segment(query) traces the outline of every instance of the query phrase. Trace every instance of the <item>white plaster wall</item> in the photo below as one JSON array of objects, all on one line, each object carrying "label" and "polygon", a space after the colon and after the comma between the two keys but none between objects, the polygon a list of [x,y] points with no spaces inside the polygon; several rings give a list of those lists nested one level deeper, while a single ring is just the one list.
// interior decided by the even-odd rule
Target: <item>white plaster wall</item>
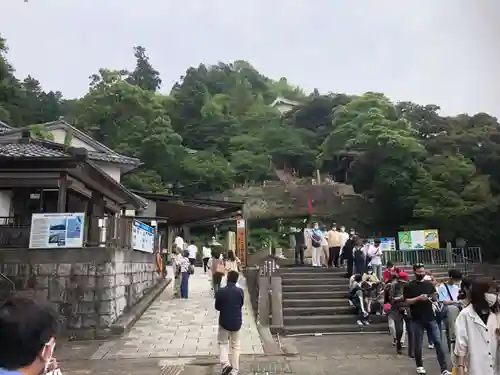
[{"label": "white plaster wall", "polygon": [[[85,142],[79,139],[74,135],[73,134],[70,146],[80,148],[84,148],[90,151],[96,151],[96,149],[89,145]],[[65,139],[66,135],[66,130],[62,129],[55,129],[50,131],[52,134],[54,138],[54,142],[62,144],[64,144]]]},{"label": "white plaster wall", "polygon": [[10,216],[10,212],[12,197],[12,190],[0,190],[0,225],[5,223],[5,219],[1,219],[4,217],[8,217]]},{"label": "white plaster wall", "polygon": [[119,182],[121,181],[121,171],[119,167],[113,164],[103,163],[96,163],[101,169],[116,181]]},{"label": "white plaster wall", "polygon": [[283,114],[293,109],[294,107],[294,106],[287,104],[278,104],[274,107]]}]

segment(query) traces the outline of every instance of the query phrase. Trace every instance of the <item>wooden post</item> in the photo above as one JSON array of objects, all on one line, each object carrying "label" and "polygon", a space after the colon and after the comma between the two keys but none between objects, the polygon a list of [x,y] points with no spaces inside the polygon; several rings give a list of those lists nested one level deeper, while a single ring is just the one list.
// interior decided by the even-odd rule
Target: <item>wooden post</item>
[{"label": "wooden post", "polygon": [[259,285],[258,308],[258,315],[259,323],[263,326],[269,326],[269,315],[270,311],[269,300],[269,296],[270,278],[267,276],[259,276]]},{"label": "wooden post", "polygon": [[61,173],[61,175],[59,181],[58,200],[57,207],[57,211],[58,213],[62,213],[66,212],[67,195],[68,181],[66,173]]}]

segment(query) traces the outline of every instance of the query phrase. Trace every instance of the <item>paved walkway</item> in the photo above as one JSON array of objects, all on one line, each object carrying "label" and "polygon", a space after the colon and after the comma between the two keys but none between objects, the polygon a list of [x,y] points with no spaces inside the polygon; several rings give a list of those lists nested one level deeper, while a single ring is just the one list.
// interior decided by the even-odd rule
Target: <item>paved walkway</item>
[{"label": "paved walkway", "polygon": [[[100,349],[102,354],[96,353],[94,358],[111,359],[126,359],[216,356],[220,353],[217,343],[218,313],[214,308],[214,300],[212,296],[209,276],[204,274],[200,268],[196,268],[195,274],[190,277],[189,286],[189,299],[185,300],[177,299],[172,299],[173,289],[173,282],[148,309],[125,337],[112,345],[107,352],[105,347]],[[256,355],[264,353],[249,301],[245,301],[241,347],[243,355]],[[170,276],[173,271],[169,270]]]}]

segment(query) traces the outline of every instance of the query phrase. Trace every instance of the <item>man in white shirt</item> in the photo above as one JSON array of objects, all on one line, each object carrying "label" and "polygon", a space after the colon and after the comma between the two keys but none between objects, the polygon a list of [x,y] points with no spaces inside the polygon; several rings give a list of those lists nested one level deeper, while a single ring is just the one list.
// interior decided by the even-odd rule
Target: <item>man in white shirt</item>
[{"label": "man in white shirt", "polygon": [[379,280],[383,280],[382,269],[382,255],[381,240],[377,238],[374,242],[374,245],[368,244],[367,250],[367,254],[370,259],[371,266],[375,274]]},{"label": "man in white shirt", "polygon": [[177,235],[174,240],[174,243],[177,249],[177,251],[178,253],[183,251],[184,249],[184,239],[179,235]]},{"label": "man in white shirt", "polygon": [[346,231],[346,230],[345,226],[341,226],[340,229],[340,265],[343,265],[344,261],[343,250],[344,246],[349,238],[349,235]]},{"label": "man in white shirt", "polygon": [[202,258],[203,262],[204,272],[205,274],[207,272],[209,259],[210,259],[212,255],[211,249],[208,245],[203,246],[202,249]]},{"label": "man in white shirt", "polygon": [[189,256],[188,256],[190,264],[194,266],[195,266],[195,263],[197,255],[198,249],[196,245],[194,244],[194,240],[192,240],[191,239],[190,244],[187,248],[188,252],[189,252]]}]

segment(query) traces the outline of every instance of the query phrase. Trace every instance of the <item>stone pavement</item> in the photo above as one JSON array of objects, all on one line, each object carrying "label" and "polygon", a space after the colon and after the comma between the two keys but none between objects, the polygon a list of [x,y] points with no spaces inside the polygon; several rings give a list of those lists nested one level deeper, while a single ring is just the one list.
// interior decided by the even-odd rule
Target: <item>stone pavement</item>
[{"label": "stone pavement", "polygon": [[[94,358],[111,359],[133,359],[148,358],[218,356],[219,350],[217,343],[218,313],[214,308],[214,300],[211,294],[210,278],[202,272],[201,268],[196,268],[195,274],[190,277],[189,286],[189,299],[172,299],[173,283],[157,298],[124,338],[113,344],[103,348],[96,352]],[[250,301],[245,301],[246,305],[244,309],[244,321],[241,346],[242,354],[263,354],[263,348],[250,305]]]},{"label": "stone pavement", "polygon": [[[155,301],[127,335],[122,338],[101,342],[58,342],[55,354],[65,375],[219,375],[220,371],[216,339],[217,317],[213,307],[214,300],[210,295],[209,279],[198,268],[190,283],[190,300],[172,300],[172,290],[171,286]],[[388,334],[329,335],[279,338],[283,348],[294,347],[298,355],[265,355],[248,303],[245,313],[240,375],[289,374],[324,375],[328,374],[349,375],[356,373],[367,373],[371,375],[408,375],[416,373],[414,361],[406,356],[397,356]],[[425,364],[428,374],[439,374],[435,352],[425,349]]]},{"label": "stone pavement", "polygon": [[[297,356],[242,355],[241,360],[241,368],[240,375],[262,375],[266,374],[323,375],[331,374],[340,375],[349,375],[357,373],[375,375],[415,375],[415,365],[413,360],[404,355],[400,356],[396,355],[395,350],[391,345],[389,335],[373,334],[359,334],[357,335],[338,335],[314,337],[289,337],[281,338],[281,342],[285,345],[294,345],[299,352]],[[216,375],[220,374],[220,367],[216,358],[209,359],[200,357],[178,358],[146,358],[124,359],[117,360],[111,359],[92,360],[83,358],[92,351],[86,347],[87,343],[76,343],[73,351],[66,351],[64,357],[56,353],[61,363],[64,375],[85,375],[89,374],[110,375]],[[425,349],[425,356],[424,363],[428,374],[439,374],[435,352]]]}]

